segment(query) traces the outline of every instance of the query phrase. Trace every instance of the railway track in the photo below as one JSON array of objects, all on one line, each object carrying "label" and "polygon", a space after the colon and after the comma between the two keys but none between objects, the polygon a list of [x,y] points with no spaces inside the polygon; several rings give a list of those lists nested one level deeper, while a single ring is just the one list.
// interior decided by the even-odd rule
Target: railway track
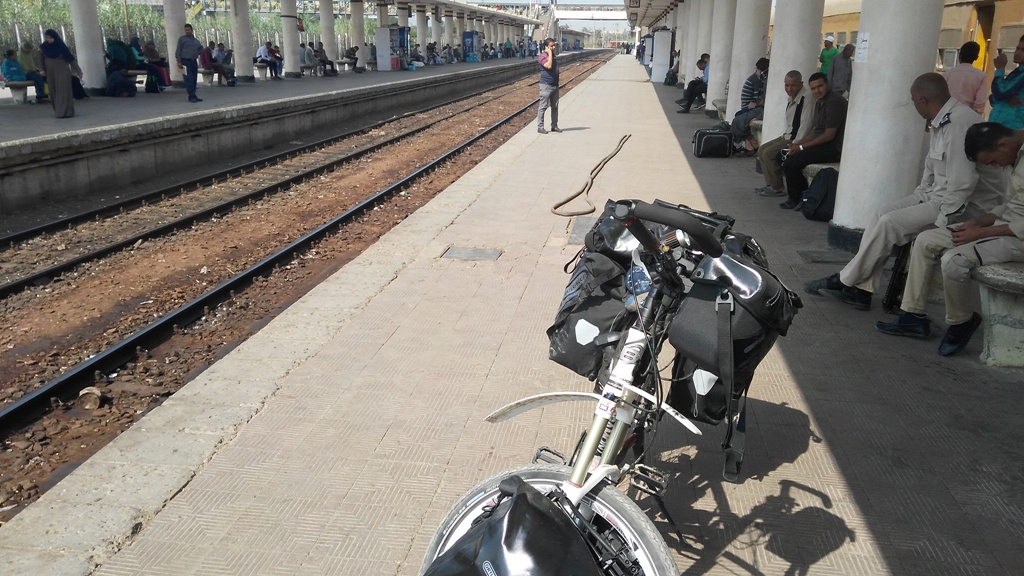
[{"label": "railway track", "polygon": [[[140,240],[97,261],[76,267],[51,284],[22,291],[0,301],[0,314],[10,317],[11,333],[21,333],[29,323],[19,315],[21,308],[33,305],[86,312],[97,320],[68,329],[77,339],[63,340],[64,316],[54,321],[55,337],[45,346],[33,346],[27,341],[0,338],[0,351],[24,359],[12,365],[22,373],[12,387],[0,391],[0,427],[8,449],[0,458],[0,523],[10,502],[29,502],[45,488],[46,478],[60,468],[85,458],[208,365],[255,330],[274,314],[342,265],[358,251],[458,177],[531,120],[522,116],[534,108],[535,92],[513,103],[508,92],[504,97],[438,122],[405,140],[383,144],[334,170],[322,167],[304,170],[302,176],[280,169],[280,178],[265,186],[285,193],[257,192],[261,200],[227,209],[209,210],[205,221],[179,225],[179,233],[156,239]],[[85,297],[101,290],[94,281],[104,274],[117,275],[120,284],[135,282],[121,269],[122,262],[169,262],[177,252],[246,227],[256,228],[275,218],[284,219],[284,232],[272,232],[268,237],[287,236],[287,241],[268,247],[262,239],[259,254],[221,265],[210,259],[208,279],[205,270],[161,275],[152,284],[166,282],[174,297],[154,296],[145,289],[120,298],[119,312],[102,309]],[[418,158],[446,139],[433,135],[432,130],[453,131],[452,124],[472,132],[425,161],[377,170],[399,153]],[[346,205],[344,209],[300,231],[287,229],[307,213],[286,207],[288,203]],[[107,398],[103,406],[84,408],[74,402],[80,390],[95,384]],[[570,87],[601,64],[602,60],[577,67],[576,74],[562,85]],[[351,199],[335,202],[335,196],[345,196],[351,187],[364,188],[367,181],[385,183],[367,192],[352,190]],[[132,320],[114,329],[106,319],[121,313]],[[485,108],[495,120],[485,124],[476,115]],[[38,304],[56,293],[67,302]],[[225,251],[240,250],[237,240],[227,239]],[[21,464],[27,473],[14,473],[12,464]],[[48,461],[31,475],[33,462]],[[312,191],[315,200],[296,200]],[[353,176],[362,176],[359,184],[347,184]],[[155,245],[161,252],[146,252],[146,245]],[[323,191],[331,186],[344,192],[333,194]],[[286,189],[288,179],[301,183]],[[91,330],[96,338],[83,337]],[[474,146],[489,148],[474,152]]]}]

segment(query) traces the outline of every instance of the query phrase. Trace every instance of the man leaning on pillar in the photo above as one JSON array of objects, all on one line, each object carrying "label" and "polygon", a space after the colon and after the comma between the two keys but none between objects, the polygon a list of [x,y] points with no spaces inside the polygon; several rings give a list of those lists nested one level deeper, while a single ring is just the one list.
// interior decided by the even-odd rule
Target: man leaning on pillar
[{"label": "man leaning on pillar", "polygon": [[942,228],[986,213],[1001,203],[1007,180],[1006,170],[976,164],[967,158],[964,146],[967,129],[981,121],[981,117],[970,108],[951,97],[945,80],[938,73],[925,73],[916,78],[911,86],[910,93],[916,111],[928,121],[929,145],[922,180],[912,194],[882,208],[864,230],[857,254],[840,272],[805,284],[805,292],[818,296],[823,292],[859,310],[870,310],[873,293],[879,285],[883,268],[894,244],[903,245],[909,243],[918,232],[937,227]]}]

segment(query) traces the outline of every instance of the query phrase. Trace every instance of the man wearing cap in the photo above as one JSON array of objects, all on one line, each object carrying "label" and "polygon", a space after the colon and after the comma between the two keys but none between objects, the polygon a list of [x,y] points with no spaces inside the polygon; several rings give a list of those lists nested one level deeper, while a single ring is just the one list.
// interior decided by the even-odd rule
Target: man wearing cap
[{"label": "man wearing cap", "polygon": [[824,38],[824,47],[819,56],[820,68],[820,72],[821,72],[827,75],[833,58],[840,52],[834,45],[835,38],[831,35],[829,35]]}]

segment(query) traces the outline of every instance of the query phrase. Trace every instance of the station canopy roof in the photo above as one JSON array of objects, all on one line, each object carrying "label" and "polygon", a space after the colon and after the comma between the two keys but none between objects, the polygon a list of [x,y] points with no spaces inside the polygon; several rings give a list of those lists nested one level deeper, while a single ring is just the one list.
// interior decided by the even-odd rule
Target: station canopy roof
[{"label": "station canopy roof", "polygon": [[497,23],[515,25],[541,25],[541,21],[521,16],[511,12],[484,7],[458,0],[426,0],[422,2],[404,2],[392,0],[380,0],[380,4],[397,5],[402,7],[413,6],[415,11],[415,6],[427,6],[428,10],[434,6],[440,6],[444,14],[458,15],[463,14],[470,16],[475,15],[486,20],[496,19]]}]

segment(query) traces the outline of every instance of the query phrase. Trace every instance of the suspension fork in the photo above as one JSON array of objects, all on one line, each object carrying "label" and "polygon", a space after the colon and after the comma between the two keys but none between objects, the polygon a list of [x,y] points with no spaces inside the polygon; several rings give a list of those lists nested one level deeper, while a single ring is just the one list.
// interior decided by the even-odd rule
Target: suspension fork
[{"label": "suspension fork", "polygon": [[615,421],[606,442],[600,459],[601,464],[612,465],[634,421],[636,394],[624,387],[631,385],[638,365],[644,357],[648,343],[645,327],[649,330],[654,324],[661,299],[660,288],[653,286],[640,306],[637,319],[627,331],[626,338],[619,346],[617,356],[613,362],[592,422],[576,460],[569,481],[574,487],[582,487],[609,423]]}]

